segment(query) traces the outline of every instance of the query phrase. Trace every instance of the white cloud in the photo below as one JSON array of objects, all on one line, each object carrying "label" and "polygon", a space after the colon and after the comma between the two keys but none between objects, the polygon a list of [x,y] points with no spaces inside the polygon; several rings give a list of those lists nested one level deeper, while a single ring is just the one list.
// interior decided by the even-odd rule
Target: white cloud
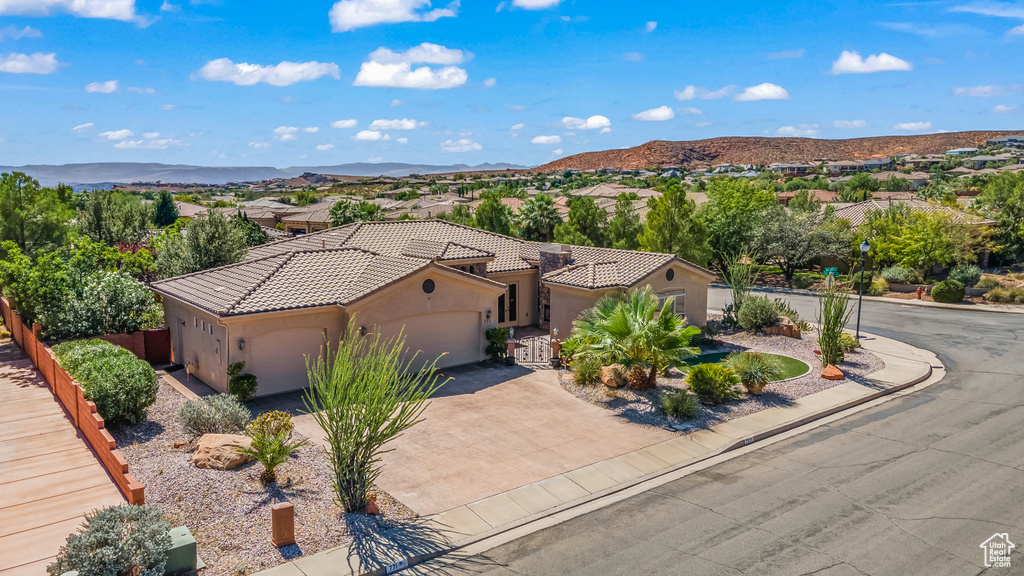
[{"label": "white cloud", "polygon": [[983,85],[985,86],[965,87],[955,87],[952,95],[960,97],[988,97],[1003,96],[1020,91],[1020,85],[1012,85],[1008,86],[996,85]]},{"label": "white cloud", "polygon": [[22,38],[37,38],[42,36],[42,32],[29,26],[21,28],[12,25],[4,28],[0,29],[0,41],[7,39],[18,40]]},{"label": "white cloud", "polygon": [[868,125],[865,120],[854,120],[850,121],[846,120],[837,120],[832,123],[834,128],[841,129],[860,129],[864,128]]},{"label": "white cloud", "polygon": [[697,108],[693,107],[684,107],[679,109],[679,112],[690,115],[703,115],[704,113],[703,111]]},{"label": "white cloud", "polygon": [[86,92],[93,93],[109,94],[117,91],[118,85],[117,79],[104,82],[95,82],[85,85]]},{"label": "white cloud", "polygon": [[486,88],[492,88],[497,85],[497,81],[496,79],[492,77],[493,78],[488,78],[483,82],[483,86]]},{"label": "white cloud", "polygon": [[[988,1],[984,0],[979,0],[960,5],[951,7],[946,10],[952,12],[971,13],[986,16],[1017,19],[1024,19],[1024,6],[1018,3]],[[1024,24],[1013,28],[1005,32],[1008,36],[1024,34]]]},{"label": "white cloud", "polygon": [[661,106],[661,107],[650,109],[631,115],[633,119],[644,121],[665,121],[673,119],[675,116],[674,110],[667,106]]},{"label": "white cloud", "polygon": [[391,101],[389,105],[391,107],[398,107],[406,104],[406,102],[402,100],[396,98]]},{"label": "white cloud", "polygon": [[176,107],[173,105],[168,104],[164,104],[159,106],[160,111],[167,111],[174,110]]},{"label": "white cloud", "polygon": [[317,145],[316,148],[317,151],[328,151],[333,149],[335,145],[329,144],[326,144],[322,145]]},{"label": "white cloud", "polygon": [[408,138],[405,137],[401,137],[396,139],[396,142],[400,144],[404,144],[408,143]]},{"label": "white cloud", "polygon": [[147,139],[154,139],[159,138],[160,134],[159,132],[148,132],[143,134],[143,137]]},{"label": "white cloud", "polygon": [[128,91],[138,94],[149,95],[155,95],[157,92],[155,88],[149,87],[127,86]]},{"label": "white cloud", "polygon": [[892,129],[904,131],[923,131],[932,129],[933,126],[931,122],[910,122],[898,123],[892,126]]},{"label": "white cloud", "polygon": [[403,118],[390,120],[382,119],[374,120],[369,127],[372,130],[413,130],[422,127],[427,126],[428,122],[422,122],[412,119]]},{"label": "white cloud", "polygon": [[775,52],[771,52],[767,54],[767,57],[772,60],[787,59],[799,58],[803,57],[805,53],[805,49],[801,48],[796,50],[786,50]]},{"label": "white cloud", "polygon": [[557,155],[562,155],[564,151],[563,150],[562,148],[557,148],[552,151],[552,154]]},{"label": "white cloud", "polygon": [[509,128],[514,131],[522,130],[525,126],[525,124],[523,123],[519,123],[514,125]]},{"label": "white cloud", "polygon": [[763,83],[759,85],[746,88],[743,92],[734,97],[734,101],[741,102],[767,100],[789,100],[790,96],[788,92],[780,86],[770,83]]},{"label": "white cloud", "polygon": [[35,53],[30,55],[26,54],[12,53],[5,55],[0,55],[0,72],[15,73],[48,74],[55,72],[61,63],[56,60],[55,53]]},{"label": "white cloud", "polygon": [[358,123],[355,119],[346,119],[342,120],[334,121],[330,123],[331,127],[339,129],[347,129],[356,127]]},{"label": "white cloud", "polygon": [[642,53],[636,52],[628,52],[623,55],[623,60],[636,62],[643,61],[644,58]]},{"label": "white cloud", "polygon": [[160,7],[160,11],[165,12],[176,13],[181,11],[181,7],[182,6],[170,3],[168,0],[164,0]]},{"label": "white cloud", "polygon": [[679,100],[684,101],[692,100],[696,98],[703,100],[709,100],[722,98],[731,94],[736,89],[734,85],[725,86],[717,90],[712,91],[702,87],[697,87],[693,85],[688,85],[682,90],[673,91],[674,96]]},{"label": "white cloud", "polygon": [[1003,105],[997,105],[991,108],[991,112],[999,114],[1013,114],[1019,112],[1019,107],[1015,106]]},{"label": "white cloud", "polygon": [[573,117],[564,117],[561,121],[565,128],[571,130],[588,130],[609,128],[611,124],[610,120],[606,117],[601,115],[595,115],[585,119]]},{"label": "white cloud", "polygon": [[551,8],[557,6],[561,0],[512,0],[512,5],[519,8],[527,10],[541,10]]},{"label": "white cloud", "polygon": [[473,58],[473,53],[456,49],[451,49],[441,45],[425,42],[404,52],[395,52],[385,47],[380,47],[369,55],[370,60],[385,64],[416,63],[447,65],[460,64]]},{"label": "white cloud", "polygon": [[877,55],[869,55],[865,60],[857,51],[843,51],[840,56],[833,64],[831,72],[835,75],[853,73],[873,73],[887,71],[909,71],[913,69],[913,64],[884,52]]},{"label": "white cloud", "polygon": [[78,133],[94,128],[94,124],[90,122],[90,123],[81,124],[76,126],[72,129],[73,132]]},{"label": "white cloud", "polygon": [[655,21],[648,21],[645,25],[645,31],[649,33],[654,31],[657,27],[658,23]]},{"label": "white cloud", "polygon": [[1024,25],[1020,25],[1013,28],[1009,30],[1006,34],[1010,36],[1020,35],[1024,35]]},{"label": "white cloud", "polygon": [[108,140],[123,140],[134,136],[134,132],[125,128],[120,130],[103,132],[99,134],[99,137],[104,138]]},{"label": "white cloud", "polygon": [[298,127],[283,126],[273,129],[274,138],[281,141],[295,141],[297,138]]},{"label": "white cloud", "polygon": [[430,0],[341,0],[333,5],[329,13],[329,19],[333,32],[344,32],[357,28],[389,23],[412,22],[432,22],[444,17],[456,17],[459,6],[458,0],[449,4],[447,8],[428,10],[431,5]]},{"label": "white cloud", "polygon": [[[471,53],[434,44],[423,43],[407,51],[399,53],[383,47],[379,48],[369,55],[369,60],[362,63],[353,85],[361,86],[411,88],[428,90],[439,89],[447,89],[462,85],[467,81],[468,75],[464,69],[454,66],[472,58]],[[429,66],[411,67],[414,63],[437,64],[445,67],[434,69]]]},{"label": "white cloud", "polygon": [[306,133],[318,133],[320,129],[320,128],[316,126],[311,126],[313,127],[307,127],[303,128],[303,132]]},{"label": "white cloud", "polygon": [[800,124],[795,126],[784,126],[776,130],[776,135],[786,137],[816,137],[819,133],[819,128],[818,124]]},{"label": "white cloud", "polygon": [[60,14],[68,14],[79,17],[109,19],[124,21],[137,21],[135,10],[135,0],[0,0],[0,15],[49,16]]},{"label": "white cloud", "polygon": [[334,63],[322,63],[314,61],[301,63],[284,61],[279,64],[266,66],[246,63],[235,63],[227,58],[220,58],[209,62],[196,72],[196,76],[209,81],[229,82],[241,86],[250,86],[261,82],[277,86],[288,86],[299,82],[315,80],[325,76],[331,76],[340,79],[339,67]]},{"label": "white cloud", "polygon": [[547,145],[550,144],[556,144],[561,142],[561,137],[558,135],[551,135],[549,136],[537,136],[532,139],[530,143],[537,144]]},{"label": "white cloud", "polygon": [[114,146],[120,149],[165,149],[173,147],[177,147],[185,145],[183,141],[167,138],[163,139],[135,140],[126,140],[118,142]]},{"label": "white cloud", "polygon": [[251,142],[250,141],[249,146],[258,149],[263,149],[270,148],[270,143],[264,142]]},{"label": "white cloud", "polygon": [[357,133],[353,138],[360,141],[374,141],[385,140],[389,138],[388,135],[383,133],[379,131],[368,130],[364,130]]},{"label": "white cloud", "polygon": [[440,143],[441,147],[443,151],[448,152],[462,153],[482,150],[483,147],[478,143],[469,139],[464,138],[457,140],[447,140]]}]

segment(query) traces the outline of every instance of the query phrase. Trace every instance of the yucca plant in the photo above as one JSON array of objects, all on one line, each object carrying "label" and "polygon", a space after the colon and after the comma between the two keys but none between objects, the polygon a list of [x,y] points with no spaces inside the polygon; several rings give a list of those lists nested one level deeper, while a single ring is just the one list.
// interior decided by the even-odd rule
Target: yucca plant
[{"label": "yucca plant", "polygon": [[729,355],[724,362],[739,378],[743,386],[751,393],[760,394],[768,383],[779,379],[783,372],[782,362],[778,357],[756,352],[737,352]]},{"label": "yucca plant", "polygon": [[425,362],[415,354],[408,354],[403,333],[393,339],[360,334],[359,325],[352,318],[336,351],[332,354],[330,347],[316,359],[307,359],[307,372],[310,384],[305,399],[306,408],[325,432],[337,503],[347,512],[362,512],[366,508],[368,495],[380,473],[381,455],[386,452],[385,445],[418,422],[430,396],[445,382],[435,369],[438,358]]},{"label": "yucca plant", "polygon": [[293,441],[292,434],[294,427],[289,414],[279,411],[272,411],[260,415],[247,426],[246,435],[252,440],[251,448],[239,448],[238,452],[249,456],[261,463],[265,467],[259,476],[263,482],[276,482],[276,468],[285,462],[294,451],[308,442],[307,440]]},{"label": "yucca plant", "polygon": [[816,320],[819,325],[818,347],[821,351],[821,359],[824,365],[839,365],[844,359],[843,344],[842,339],[843,331],[848,323],[853,310],[849,305],[849,295],[833,287],[822,292],[819,297],[819,309],[816,314]]}]

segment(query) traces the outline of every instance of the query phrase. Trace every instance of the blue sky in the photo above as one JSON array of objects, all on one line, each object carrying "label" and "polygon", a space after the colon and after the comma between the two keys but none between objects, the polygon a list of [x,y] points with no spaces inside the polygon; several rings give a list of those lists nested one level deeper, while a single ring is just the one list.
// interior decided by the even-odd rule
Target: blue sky
[{"label": "blue sky", "polygon": [[438,0],[298,0],[291,2],[224,0],[0,0],[0,164],[124,161],[228,165],[319,165],[372,160],[444,164],[494,162],[538,164],[579,152],[634,146],[654,139],[685,140],[720,136],[789,135],[837,138],[959,130],[1024,128],[1021,57],[1024,53],[1024,3],[988,1],[858,2],[643,1],[626,4],[604,0]]}]

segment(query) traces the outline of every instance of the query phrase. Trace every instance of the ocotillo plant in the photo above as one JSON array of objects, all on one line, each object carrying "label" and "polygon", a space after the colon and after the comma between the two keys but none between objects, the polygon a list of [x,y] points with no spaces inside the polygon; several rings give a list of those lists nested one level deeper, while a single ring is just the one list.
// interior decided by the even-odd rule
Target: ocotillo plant
[{"label": "ocotillo plant", "polygon": [[819,297],[819,309],[816,314],[816,320],[819,325],[818,345],[821,352],[822,365],[838,365],[845,359],[840,339],[853,311],[849,306],[849,295],[835,288],[831,288],[822,292]]}]

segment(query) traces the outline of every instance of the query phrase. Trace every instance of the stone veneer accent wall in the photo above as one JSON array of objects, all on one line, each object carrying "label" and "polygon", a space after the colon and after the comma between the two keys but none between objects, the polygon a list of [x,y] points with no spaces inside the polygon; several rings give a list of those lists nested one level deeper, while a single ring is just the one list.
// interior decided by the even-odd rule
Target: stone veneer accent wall
[{"label": "stone veneer accent wall", "polygon": [[[545,274],[562,268],[572,263],[572,253],[571,246],[559,244],[546,244],[541,246],[539,250],[540,254],[539,277],[543,278]],[[538,326],[542,329],[548,329],[550,325],[550,289],[541,280],[538,292]]]}]

